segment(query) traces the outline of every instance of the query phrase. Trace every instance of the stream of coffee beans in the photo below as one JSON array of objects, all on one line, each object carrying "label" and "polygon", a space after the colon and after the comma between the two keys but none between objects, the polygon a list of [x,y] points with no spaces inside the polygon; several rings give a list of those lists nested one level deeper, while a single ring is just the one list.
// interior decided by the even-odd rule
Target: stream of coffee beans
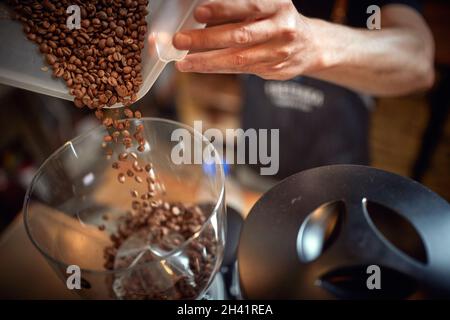
[{"label": "stream of coffee beans", "polygon": [[[117,232],[111,235],[112,245],[104,250],[105,269],[110,270],[132,268],[130,272],[118,275],[111,285],[116,296],[123,299],[195,299],[201,293],[211,276],[217,256],[217,242],[212,228],[203,230],[200,236],[188,241],[200,229],[207,217],[199,206],[191,206],[180,203],[172,204],[162,200],[165,193],[165,186],[157,179],[152,163],[142,163],[140,155],[130,150],[134,147],[139,153],[145,151],[144,125],[139,123],[131,133],[131,121],[142,119],[142,113],[131,106],[136,100],[136,95],[143,83],[142,70],[142,52],[147,31],[146,21],[148,0],[40,0],[9,0],[10,4],[14,9],[28,39],[36,43],[53,73],[53,77],[64,79],[76,107],[95,110],[95,117],[106,127],[108,134],[103,137],[103,147],[109,160],[114,156],[114,144],[123,144],[125,151],[117,155],[117,161],[113,162],[112,168],[116,170],[118,183],[124,183],[132,179],[136,185],[146,184],[146,192],[140,194],[136,187],[129,192],[132,199],[130,212],[119,221]],[[70,30],[67,26],[67,8],[75,4],[80,7],[81,19],[81,28]],[[187,241],[182,255],[176,258],[162,260],[162,256]],[[103,109],[117,104],[125,107],[112,110]],[[100,225],[99,230],[104,231],[106,226]]]}]

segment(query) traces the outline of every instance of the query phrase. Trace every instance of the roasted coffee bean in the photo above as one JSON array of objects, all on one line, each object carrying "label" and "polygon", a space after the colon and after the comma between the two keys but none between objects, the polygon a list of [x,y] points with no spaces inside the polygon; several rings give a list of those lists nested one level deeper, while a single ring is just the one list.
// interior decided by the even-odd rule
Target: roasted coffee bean
[{"label": "roasted coffee bean", "polygon": [[112,126],[113,122],[113,121],[112,119],[108,117],[109,118],[107,118],[103,121],[103,125],[107,127],[108,127]]},{"label": "roasted coffee bean", "polygon": [[122,38],[124,34],[124,28],[120,26],[117,26],[115,30],[116,36],[120,38]]},{"label": "roasted coffee bean", "polygon": [[131,192],[131,196],[134,198],[138,198],[139,196],[139,192],[136,190],[132,190]]},{"label": "roasted coffee bean", "polygon": [[149,173],[149,179],[150,177],[151,181],[155,181],[156,180],[156,176],[155,172],[153,168],[150,169],[148,175]]},{"label": "roasted coffee bean", "polygon": [[174,206],[175,207],[172,207],[171,211],[174,215],[178,215],[182,212],[181,211],[178,207]]},{"label": "roasted coffee bean", "polygon": [[118,85],[117,80],[113,77],[112,76],[108,78],[108,84],[113,87],[116,87]]},{"label": "roasted coffee bean", "polygon": [[98,120],[103,120],[104,115],[103,111],[98,109],[98,110],[95,111],[95,115]]},{"label": "roasted coffee bean", "polygon": [[133,118],[134,116],[133,111],[129,110],[131,109],[125,108],[124,111],[124,115],[128,118]]},{"label": "roasted coffee bean", "polygon": [[129,153],[131,157],[132,157],[136,160],[140,159],[139,158],[137,154],[133,152],[131,152]]},{"label": "roasted coffee bean", "polygon": [[122,153],[120,153],[118,157],[120,161],[126,161],[128,157],[128,153],[124,152]]},{"label": "roasted coffee bean", "polygon": [[123,173],[119,173],[118,177],[118,181],[123,184],[124,182],[125,184],[126,179],[125,175]]},{"label": "roasted coffee bean", "polygon": [[109,100],[108,103],[109,106],[112,106],[116,104],[118,99],[117,97],[113,95]]},{"label": "roasted coffee bean", "polygon": [[140,172],[144,171],[142,170],[144,169],[140,166],[138,161],[134,161],[132,166],[134,171],[139,173]]},{"label": "roasted coffee bean", "polygon": [[120,132],[118,131],[114,131],[112,134],[112,136],[115,142],[118,142],[118,139],[120,135]]},{"label": "roasted coffee bean", "polygon": [[128,91],[126,87],[127,86],[121,85],[120,86],[116,86],[115,89],[119,97],[124,97],[128,95]]},{"label": "roasted coffee bean", "polygon": [[46,54],[50,53],[50,49],[51,50],[49,46],[45,43],[43,43],[40,45],[40,49],[41,53]]},{"label": "roasted coffee bean", "polygon": [[113,47],[115,44],[114,39],[112,37],[108,37],[106,40],[106,45],[109,47]]},{"label": "roasted coffee bean", "polygon": [[47,54],[46,57],[47,62],[49,65],[53,65],[57,62],[57,58],[52,54]]}]

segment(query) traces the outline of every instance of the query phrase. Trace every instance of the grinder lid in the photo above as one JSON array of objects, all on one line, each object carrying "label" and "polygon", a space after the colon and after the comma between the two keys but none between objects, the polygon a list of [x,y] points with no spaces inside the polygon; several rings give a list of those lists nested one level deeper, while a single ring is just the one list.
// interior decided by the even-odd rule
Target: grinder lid
[{"label": "grinder lid", "polygon": [[[318,168],[299,173],[283,181],[268,192],[255,204],[243,226],[239,245],[238,258],[241,288],[244,299],[317,299],[381,297],[388,298],[408,298],[417,293],[420,286],[439,296],[450,296],[450,205],[436,194],[413,180],[373,168],[349,165],[338,165]],[[381,268],[383,283],[382,290],[368,290],[366,281],[369,276],[366,271],[369,265],[376,265]]]}]

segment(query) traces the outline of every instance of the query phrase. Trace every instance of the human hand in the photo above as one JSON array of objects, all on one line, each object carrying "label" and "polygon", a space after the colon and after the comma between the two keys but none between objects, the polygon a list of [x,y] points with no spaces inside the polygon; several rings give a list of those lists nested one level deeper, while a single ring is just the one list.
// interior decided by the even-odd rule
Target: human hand
[{"label": "human hand", "polygon": [[208,28],[201,30],[191,30],[178,33],[174,36],[173,43],[176,48],[182,50],[188,50],[192,52],[184,60],[177,63],[177,68],[183,72],[212,73],[245,73],[254,74],[266,79],[281,80],[287,80],[299,75],[318,70],[323,67],[321,50],[314,36],[308,19],[300,14],[290,0],[222,0],[208,2],[198,7],[195,11],[195,17],[199,22],[209,24]]}]

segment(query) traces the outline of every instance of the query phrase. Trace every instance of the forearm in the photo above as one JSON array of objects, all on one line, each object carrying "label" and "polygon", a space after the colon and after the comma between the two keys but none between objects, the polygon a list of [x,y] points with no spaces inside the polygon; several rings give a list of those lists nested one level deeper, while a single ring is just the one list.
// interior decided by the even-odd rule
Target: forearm
[{"label": "forearm", "polygon": [[309,24],[319,43],[321,55],[321,68],[307,72],[307,75],[331,82],[376,96],[393,96],[407,94],[412,92],[429,88],[434,80],[433,62],[434,48],[433,41],[430,35],[425,31],[412,30],[406,27],[384,26],[380,31],[372,31],[361,29],[356,29],[338,25],[319,20],[312,19]]}]

